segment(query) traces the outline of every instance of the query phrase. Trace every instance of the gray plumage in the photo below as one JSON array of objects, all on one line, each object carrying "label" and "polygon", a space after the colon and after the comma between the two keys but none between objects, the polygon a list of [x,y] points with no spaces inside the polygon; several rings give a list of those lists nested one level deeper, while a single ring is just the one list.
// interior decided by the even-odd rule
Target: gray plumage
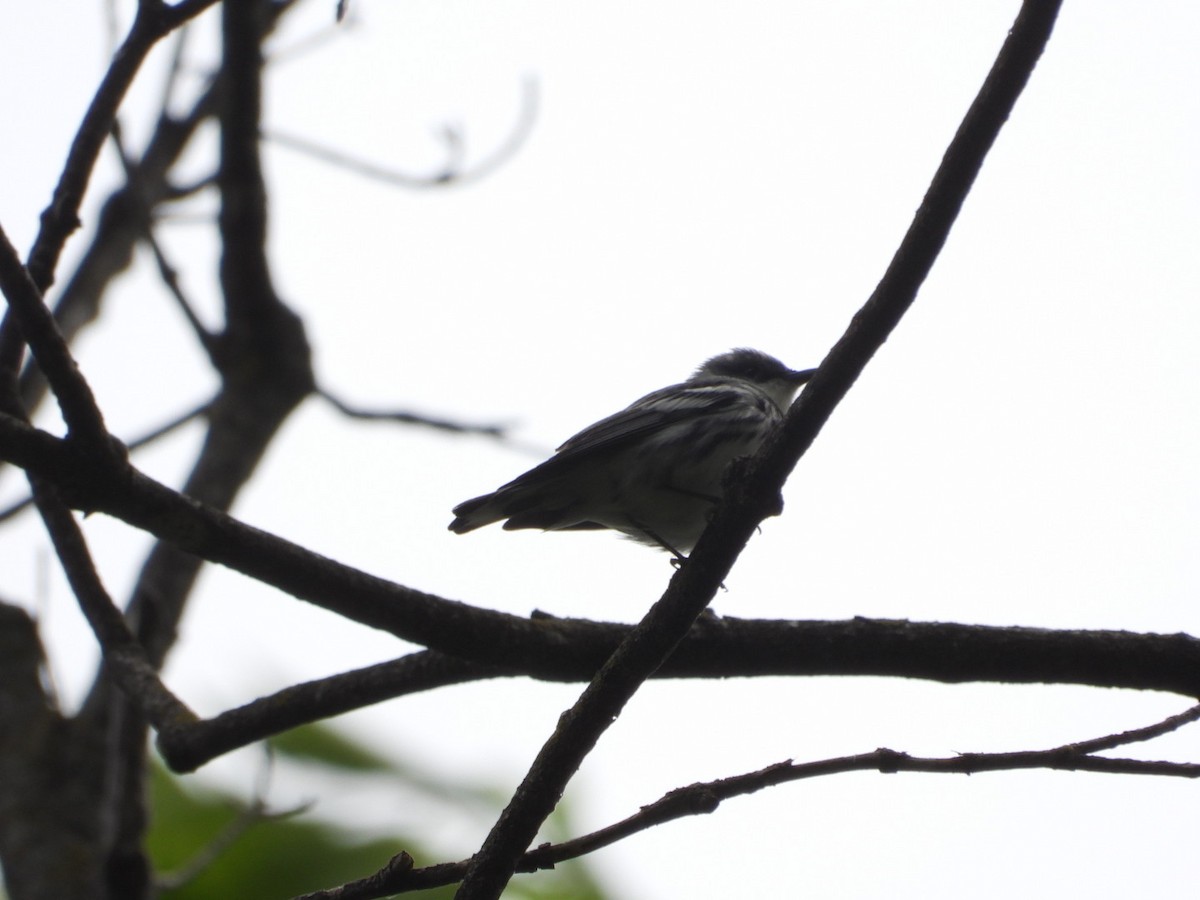
[{"label": "gray plumage", "polygon": [[765,353],[749,349],[737,349],[705,361],[687,381],[648,394],[621,411],[591,425],[562,444],[553,457],[491,493],[456,505],[450,530],[460,534],[505,519],[504,529],[538,528],[557,531],[609,528],[679,556],[693,548],[723,493],[723,476],[732,459],[753,454],[780,420],[799,387],[809,380],[814,370],[794,371]]}]

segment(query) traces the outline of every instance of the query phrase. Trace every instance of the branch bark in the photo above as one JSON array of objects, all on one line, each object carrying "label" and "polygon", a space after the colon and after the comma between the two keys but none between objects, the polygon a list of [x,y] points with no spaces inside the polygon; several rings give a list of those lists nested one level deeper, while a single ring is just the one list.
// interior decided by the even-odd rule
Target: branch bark
[{"label": "branch bark", "polygon": [[[621,821],[578,838],[556,844],[544,844],[520,856],[515,871],[531,873],[598,850],[653,827],[690,816],[713,813],[726,800],[790,782],[860,771],[875,771],[885,775],[909,772],[970,775],[975,773],[1037,769],[1200,779],[1200,764],[1193,764],[1098,757],[1095,753],[1156,738],[1200,719],[1200,706],[1194,706],[1184,712],[1149,726],[1043,750],[991,753],[965,753],[945,758],[916,757],[886,747],[862,754],[797,764],[789,759],[752,772],[678,788]],[[471,860],[417,868],[410,854],[402,852],[376,873],[336,888],[306,894],[294,900],[369,900],[452,884],[463,878],[470,868]]]},{"label": "branch bark", "polygon": [[[30,473],[34,492],[69,579],[105,652],[105,662],[79,715],[63,725],[73,733],[63,748],[89,748],[72,779],[41,786],[46,795],[68,794],[84,822],[78,829],[90,864],[76,866],[88,887],[57,885],[46,896],[146,897],[153,891],[143,848],[145,824],[146,722],[191,718],[155,674],[175,638],[177,625],[202,560],[171,545],[159,543],[148,558],[124,618],[108,598],[90,562],[77,525],[58,498],[63,486]],[[221,76],[222,160],[218,183],[224,205],[220,224],[225,251],[221,271],[227,321],[215,358],[223,388],[210,408],[208,436],[186,488],[193,498],[226,510],[254,470],[282,421],[313,388],[308,345],[298,319],[274,294],[266,256],[266,194],[258,158],[261,39],[286,4],[256,3],[225,4],[225,62]],[[80,479],[107,478],[114,491],[121,492],[131,471],[121,451],[109,438],[98,407],[41,295],[51,282],[60,252],[77,221],[78,208],[101,145],[113,127],[119,102],[146,53],[159,38],[212,3],[198,0],[168,6],[158,0],[142,0],[133,26],[81,127],[26,269],[0,234],[0,281],[11,307],[0,332],[0,373],[5,421],[20,424],[25,414],[15,389],[22,345],[27,341],[63,412],[69,434],[62,442]],[[158,200],[164,195],[168,160],[155,174]],[[168,157],[176,156],[187,134],[173,133],[179,138]],[[140,215],[147,217],[154,198],[144,197]],[[62,829],[64,824],[39,820],[49,829]]]},{"label": "branch bark", "polygon": [[1060,5],[1056,0],[1026,0],[992,69],[955,136],[910,227],[883,279],[787,416],[783,426],[733,486],[688,561],[673,578],[666,593],[616,651],[577,702],[564,715],[474,859],[456,897],[460,900],[493,900],[500,895],[542,822],[553,810],[572,775],[639,686],[665,660],[715,594],[759,522],[780,509],[779,495],[785,480],[861,372],[904,315],[933,264],[998,133],[1011,112],[1048,40]]},{"label": "branch bark", "polygon": [[[458,658],[554,680],[589,678],[629,631],[627,626],[537,615],[529,619],[472,606],[402,586],[316,554],[286,540],[254,528],[165,487],[133,469],[128,481],[113,482],[105,472],[92,473],[66,442],[0,414],[0,456],[52,481],[75,508],[108,513],[189,553],[226,566],[277,589],[349,619]],[[1071,632],[945,624],[857,620],[841,623],[772,622],[727,618],[701,623],[680,646],[664,673],[685,677],[781,674],[872,674],[961,682],[974,680],[1071,683],[1165,691],[1200,697],[1197,640],[1186,635],[1137,635],[1121,632]]]}]

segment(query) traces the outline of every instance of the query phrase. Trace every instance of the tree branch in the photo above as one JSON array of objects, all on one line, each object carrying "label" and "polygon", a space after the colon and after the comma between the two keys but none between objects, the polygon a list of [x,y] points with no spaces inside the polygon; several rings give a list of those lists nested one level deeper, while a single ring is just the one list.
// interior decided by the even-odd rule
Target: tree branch
[{"label": "tree branch", "polygon": [[[134,469],[127,481],[114,482],[105,472],[93,473],[65,442],[10,417],[0,416],[0,456],[53,482],[74,507],[105,512],[203,559],[222,564],[279,590],[360,623],[454,656],[554,680],[589,678],[630,630],[627,626],[537,615],[529,619],[471,606],[401,586],[324,557],[246,524],[159,484]],[[789,674],[856,674],[923,678],[954,683],[979,680],[1028,683],[1053,682],[1167,691],[1200,697],[1200,642],[1186,635],[1137,635],[1121,632],[1076,632],[856,619],[848,622],[778,622],[720,618],[698,623],[661,673],[683,677]]]},{"label": "tree branch", "polygon": [[510,134],[496,150],[473,168],[467,168],[462,160],[463,140],[457,131],[447,126],[443,131],[447,157],[439,173],[427,176],[411,175],[364,160],[300,137],[276,130],[264,133],[263,138],[272,143],[348,171],[365,178],[405,189],[421,189],[475,183],[488,177],[518,153],[532,132],[538,110],[538,82],[530,76],[522,81],[521,110]]},{"label": "tree branch", "polygon": [[145,57],[160,39],[215,4],[217,0],[186,0],[172,7],[162,3],[142,1],[138,5],[138,10],[128,35],[116,53],[75,136],[51,204],[43,213],[42,226],[29,257],[30,274],[39,290],[44,292],[53,282],[59,256],[68,237],[79,225],[78,212],[99,153],[110,132],[118,110]]},{"label": "tree branch", "polygon": [[429,651],[421,651],[390,661],[325,678],[297,684],[210,718],[159,734],[158,745],[161,754],[175,772],[191,771],[225,753],[302,725],[406,695],[444,686],[516,673],[446,656]]},{"label": "tree branch", "polygon": [[[206,401],[176,416],[126,444],[128,451],[132,453],[168,435],[205,414],[211,405],[211,401]],[[33,499],[31,495],[23,499],[17,501],[0,511],[0,524],[12,518],[33,504]]]},{"label": "tree branch", "polygon": [[463,434],[476,434],[503,439],[506,435],[506,427],[495,424],[470,424],[440,417],[422,415],[403,410],[371,410],[348,403],[327,390],[318,388],[316,393],[345,417],[368,421],[380,421],[424,426],[439,430]]},{"label": "tree branch", "polygon": [[[165,200],[175,198],[179,193],[169,184],[169,172],[181,156],[200,126],[215,110],[215,89],[209,85],[183,117],[173,118],[164,109],[140,158],[133,163],[126,184],[111,194],[102,205],[91,240],[78,265],[64,286],[54,306],[55,320],[68,344],[99,315],[103,295],[113,279],[131,265],[135,243],[145,234],[155,208]],[[31,411],[37,408],[44,390],[44,378],[36,365],[28,365],[21,377],[20,396],[25,409]]]},{"label": "tree branch", "polygon": [[157,728],[169,730],[173,724],[194,721],[197,717],[163,685],[121,612],[114,604],[99,578],[82,533],[70,512],[58,497],[54,487],[35,476],[31,478],[36,503],[72,591],[102,650],[105,664],[118,684]]},{"label": "tree branch", "polygon": [[[723,801],[789,782],[860,771],[962,774],[1031,769],[1150,775],[1191,778],[1200,778],[1200,764],[1104,758],[1092,755],[1098,751],[1158,737],[1200,719],[1200,704],[1148,727],[1038,751],[960,754],[950,758],[923,758],[884,748],[861,754],[798,764],[788,760],[748,773],[675,789],[622,821],[583,836],[556,844],[544,844],[520,857],[515,867],[518,872],[535,872],[584,855],[656,826],[686,817],[714,813]],[[453,884],[466,876],[472,860],[415,868],[411,855],[401,852],[381,870],[365,878],[336,888],[306,894],[294,900],[373,900],[397,894]]]},{"label": "tree branch", "polygon": [[[45,374],[54,392],[71,439],[81,444],[99,460],[108,460],[119,466],[118,454],[108,435],[103,418],[90,387],[80,372],[61,333],[44,303],[39,289],[30,273],[23,265],[4,231],[0,227],[0,287],[8,301],[9,310],[24,342],[28,343],[39,366]],[[15,412],[15,395],[5,403],[8,412]]]},{"label": "tree branch", "polygon": [[[184,0],[173,7],[149,0],[142,0],[128,35],[116,53],[76,133],[51,203],[42,214],[42,225],[29,256],[28,274],[38,293],[45,293],[52,284],[60,255],[70,234],[79,226],[79,210],[102,146],[110,131],[121,103],[142,63],[152,48],[162,37],[214,4],[217,0]],[[13,392],[22,354],[22,342],[14,317],[6,314],[0,325],[0,390]]]},{"label": "tree branch", "polygon": [[[1086,684],[1094,686],[1160,689],[1170,681],[1181,696],[1200,696],[1200,641],[1185,635],[1146,635],[1098,631],[1064,631],[857,619],[847,622],[750,621],[723,619],[717,626],[706,622],[694,627],[653,678],[859,676],[920,678],[945,683],[977,682]],[[298,726],[413,693],[485,679],[522,676],[549,681],[587,681],[629,630],[629,626],[580,621],[570,623],[555,636],[547,635],[543,651],[530,653],[518,666],[491,666],[425,650],[388,662],[289,687],[226,712],[159,734],[159,750],[175,771],[189,771],[229,751]],[[576,664],[569,669],[545,658],[565,647]]]},{"label": "tree branch", "polygon": [[543,821],[553,810],[572,775],[642,682],[665,660],[715,594],[756,527],[768,515],[778,512],[780,492],[785,480],[840,401],[907,310],[933,264],[991,146],[1013,108],[1049,38],[1060,4],[1054,0],[1026,0],[992,69],[948,149],[909,230],[881,282],[822,365],[777,432],[733,486],[688,561],[672,579],[666,593],[616,651],[549,738],[477,854],[456,895],[459,900],[496,900]]}]

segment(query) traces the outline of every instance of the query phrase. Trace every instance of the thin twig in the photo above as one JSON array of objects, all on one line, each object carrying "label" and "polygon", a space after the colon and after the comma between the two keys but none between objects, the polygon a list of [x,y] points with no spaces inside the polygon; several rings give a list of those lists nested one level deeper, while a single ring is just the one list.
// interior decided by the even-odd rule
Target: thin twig
[{"label": "thin twig", "polygon": [[266,61],[273,70],[278,66],[305,59],[311,54],[336,39],[344,37],[356,25],[357,17],[351,16],[320,27],[308,34],[301,36],[285,47],[272,47],[267,54]]},{"label": "thin twig", "polygon": [[545,845],[525,855],[520,871],[534,871],[607,846],[636,833],[677,818],[714,812],[722,801],[783,783],[856,771],[874,770],[886,774],[902,772],[965,774],[1034,768],[1195,778],[1200,777],[1200,764],[1111,759],[1090,755],[1098,751],[1158,737],[1200,719],[1200,704],[1148,727],[1044,750],[995,753],[966,753],[946,758],[923,758],[884,748],[858,755],[800,764],[788,760],[751,773],[678,788],[624,820],[580,838],[554,845]]},{"label": "thin twig", "polygon": [[170,116],[171,101],[183,70],[183,64],[189,30],[186,26],[176,31],[170,57],[170,61],[167,73],[164,79],[159,107],[158,119],[159,123]]},{"label": "thin twig", "polygon": [[401,410],[371,410],[351,404],[341,399],[326,389],[318,388],[317,394],[345,416],[356,419],[418,425],[455,433],[476,434],[499,438],[506,438],[506,427],[498,424],[473,424]]},{"label": "thin twig", "polygon": [[198,719],[163,683],[138,642],[121,612],[112,601],[97,572],[81,530],[69,510],[61,501],[54,486],[31,474],[34,497],[64,572],[82,611],[100,645],[104,661],[127,696],[156,728],[167,731]]},{"label": "thin twig", "polygon": [[155,880],[157,888],[161,891],[178,889],[194,880],[215,862],[253,827],[262,823],[285,820],[308,812],[313,806],[313,801],[306,801],[285,809],[270,810],[267,799],[275,755],[268,745],[264,757],[264,763],[258,772],[253,796],[250,802],[213,838],[190,859],[174,870],[158,875]]},{"label": "thin twig", "polygon": [[177,270],[171,265],[155,235],[151,224],[147,222],[143,240],[151,249],[161,279],[176,302],[198,341],[211,358],[215,351],[216,339],[212,332],[207,329],[196,314],[193,306],[184,293],[180,284]]},{"label": "thin twig", "polygon": [[447,126],[441,132],[446,151],[446,158],[439,172],[428,176],[417,176],[371,162],[298,136],[275,130],[263,132],[263,139],[369,179],[407,189],[422,189],[474,183],[486,178],[516,155],[532,132],[538,110],[538,84],[535,78],[527,77],[522,81],[522,100],[519,115],[509,135],[495,151],[472,168],[467,168],[463,160],[463,140],[458,130]]},{"label": "thin twig", "polygon": [[[138,217],[143,229],[142,239],[152,251],[160,277],[201,345],[211,360],[216,350],[216,338],[203,324],[195,312],[193,306],[184,293],[180,284],[177,270],[171,265],[155,235],[150,217]],[[120,121],[113,124],[112,139],[124,171],[129,188],[136,194],[142,194],[139,170],[130,157],[125,147]]]},{"label": "thin twig", "polygon": [[[913,757],[906,753],[885,748],[860,754],[798,764],[788,760],[745,774],[679,787],[625,819],[578,838],[555,844],[546,843],[520,856],[515,871],[534,872],[595,851],[653,827],[682,818],[715,812],[723,801],[785,783],[861,771],[876,771],[886,775],[907,772],[963,774],[1033,769],[1200,778],[1200,764],[1104,758],[1091,755],[1097,749],[1109,749],[1169,733],[1200,718],[1200,704],[1148,727],[1042,750],[995,753],[969,753],[943,758]],[[453,884],[464,877],[472,860],[415,868],[408,854],[398,854],[387,866],[366,878],[331,889],[306,894],[294,900],[372,900],[396,894]]]},{"label": "thin twig", "polygon": [[112,61],[78,129],[50,206],[43,215],[43,224],[29,257],[30,273],[39,290],[44,291],[52,284],[58,259],[66,239],[78,226],[78,211],[100,151],[109,133],[123,99],[146,56],[157,42],[176,28],[214,4],[217,0],[186,0],[169,7],[156,3],[139,3],[137,14],[121,47],[114,53]]}]

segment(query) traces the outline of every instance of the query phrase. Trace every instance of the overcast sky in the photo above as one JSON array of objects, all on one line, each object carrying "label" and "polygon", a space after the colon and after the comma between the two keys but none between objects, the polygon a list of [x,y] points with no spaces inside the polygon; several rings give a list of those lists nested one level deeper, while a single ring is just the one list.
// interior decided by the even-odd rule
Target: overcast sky
[{"label": "overcast sky", "polygon": [[[573,432],[733,346],[757,346],[798,368],[817,365],[878,281],[1018,9],[1017,2],[478,2],[353,0],[351,24],[313,50],[281,59],[268,78],[267,126],[421,176],[439,170],[447,124],[463,134],[469,165],[488,159],[537,100],[533,131],[517,156],[486,178],[458,188],[402,191],[267,144],[275,272],[281,293],[305,317],[322,383],[351,401],[515,425],[519,446],[343,421],[315,400],[295,414],[235,514],[319,552],[422,590],[496,609],[636,622],[672,574],[665,556],[607,534],[447,533],[451,506],[513,478]],[[1200,358],[1200,53],[1200,7],[1189,3],[1068,2],[1053,38],[915,306],[833,418],[786,488],[786,514],[763,524],[713,606],[722,615],[795,619],[869,617],[1200,634]],[[1008,772],[971,778],[864,774],[791,785],[727,803],[714,815],[660,828],[591,857],[616,896],[633,900],[751,896],[980,898],[1161,895],[1194,882],[1196,786],[1175,780]],[[568,792],[581,832],[609,824],[683,783],[884,746],[920,754],[1040,748],[1148,724],[1187,705],[1178,697],[1060,687],[957,686],[865,679],[763,679],[645,687],[602,741]],[[289,683],[396,656],[402,645],[220,570],[207,570],[167,674],[172,687],[207,714]],[[28,248],[77,123],[106,62],[102,4],[88,0],[35,4],[4,0],[0,220],[17,247]],[[373,746],[514,785],[579,688],[517,681],[439,690],[340,720]],[[105,321],[79,345],[80,361],[116,433],[133,438],[212,389],[200,353],[144,260],[118,287]],[[37,602],[62,690],[76,697],[96,654],[57,574]],[[161,230],[188,290],[216,324],[212,239],[182,222]],[[33,603],[46,542],[31,520],[0,542],[0,595]],[[147,541],[99,515],[85,522],[113,593],[128,591]],[[155,476],[177,485],[199,436],[192,430],[136,459]],[[135,146],[158,95],[159,52],[130,100],[127,121]],[[274,46],[292,49],[330,23],[333,0],[296,15]],[[1148,747],[1149,758],[1200,759],[1200,731]],[[248,768],[235,761],[209,766],[212,776],[248,787]],[[197,27],[191,58],[204,63],[215,19]],[[382,803],[354,815],[387,825],[403,812]],[[483,837],[448,821],[443,834],[470,848]],[[116,178],[107,158],[91,200]]]}]

